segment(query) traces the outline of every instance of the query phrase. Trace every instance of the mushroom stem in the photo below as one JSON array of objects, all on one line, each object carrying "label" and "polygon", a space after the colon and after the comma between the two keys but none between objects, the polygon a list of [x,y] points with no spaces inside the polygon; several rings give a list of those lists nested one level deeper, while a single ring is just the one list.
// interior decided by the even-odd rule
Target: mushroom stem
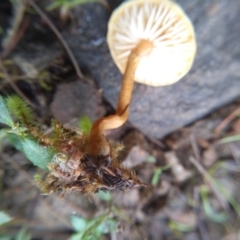
[{"label": "mushroom stem", "polygon": [[129,107],[131,100],[132,93],[134,82],[134,76],[141,57],[147,54],[151,51],[153,47],[152,43],[146,40],[141,40],[137,46],[133,49],[128,59],[126,69],[123,78],[119,95],[118,104],[117,109],[115,114],[102,118],[101,118],[94,122],[93,126],[92,126],[88,141],[87,150],[88,154],[93,155],[100,155],[105,156],[110,153],[110,147],[108,142],[104,134],[104,131],[111,129],[117,128],[123,125],[126,121],[128,117],[129,111]]},{"label": "mushroom stem", "polygon": [[129,56],[127,64],[123,78],[120,92],[118,102],[117,111],[116,109],[116,114],[121,114],[126,108],[126,107],[130,105],[132,93],[134,82],[134,77],[136,70],[141,58],[142,57],[147,54],[152,50],[153,46],[153,45],[150,41],[146,40],[141,40],[138,44],[131,52],[130,56]]}]

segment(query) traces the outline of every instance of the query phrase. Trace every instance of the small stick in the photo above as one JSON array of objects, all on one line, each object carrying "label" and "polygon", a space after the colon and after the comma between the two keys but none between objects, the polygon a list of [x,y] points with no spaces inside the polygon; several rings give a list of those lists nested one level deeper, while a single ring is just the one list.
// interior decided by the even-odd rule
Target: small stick
[{"label": "small stick", "polygon": [[60,42],[61,42],[67,53],[70,59],[71,60],[76,72],[77,76],[81,79],[83,79],[83,75],[78,65],[77,61],[68,45],[64,39],[61,34],[50,19],[38,6],[34,1],[30,0],[28,0],[28,2],[40,16],[41,16],[58,38]]},{"label": "small stick", "polygon": [[[12,81],[15,82],[19,81],[20,80],[27,80],[25,79],[29,77],[27,75],[23,75],[21,76],[11,76]],[[8,81],[4,81],[4,82],[0,84],[0,91],[10,83]]]},{"label": "small stick", "polygon": [[236,116],[240,114],[240,107],[239,107],[236,109],[228,116],[215,128],[215,132],[218,133],[219,133],[233,120]]},{"label": "small stick", "polygon": [[0,53],[0,58],[2,59],[6,58],[9,54],[14,48],[17,44],[22,38],[23,37],[26,30],[29,24],[30,20],[30,19],[28,16],[23,22],[20,29],[17,33],[16,36],[15,35],[13,39],[11,39],[11,40],[4,50]]},{"label": "small stick", "polygon": [[211,176],[204,168],[199,162],[198,160],[191,156],[189,158],[190,162],[194,165],[201,174],[205,180],[206,180],[213,191],[215,195],[220,203],[222,207],[222,208],[226,210],[225,203],[222,199],[222,197],[221,197],[219,192],[214,182],[214,181]]},{"label": "small stick", "polygon": [[195,136],[192,134],[190,136],[190,140],[191,144],[195,157],[199,162],[201,159],[199,148],[197,144]]},{"label": "small stick", "polygon": [[169,149],[164,143],[159,140],[149,136],[145,136],[147,139],[155,145],[162,150],[169,150]]},{"label": "small stick", "polygon": [[200,163],[200,158],[201,160],[199,149],[195,139],[194,135],[191,135],[190,140],[192,147],[194,152],[195,158],[191,156],[190,157],[189,159],[190,161],[197,169],[202,175],[204,179],[206,179],[208,183],[212,189],[220,203],[224,210],[225,208],[225,204],[221,197],[219,192],[216,186],[215,185],[214,181],[211,176],[204,168]]}]

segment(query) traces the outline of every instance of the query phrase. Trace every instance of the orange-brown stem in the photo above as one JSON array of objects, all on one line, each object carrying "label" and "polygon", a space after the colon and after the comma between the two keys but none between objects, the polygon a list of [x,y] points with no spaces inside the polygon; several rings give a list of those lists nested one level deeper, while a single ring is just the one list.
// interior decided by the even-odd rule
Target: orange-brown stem
[{"label": "orange-brown stem", "polygon": [[153,47],[152,43],[146,40],[142,40],[132,51],[129,57],[123,78],[121,87],[119,95],[118,104],[116,112],[116,114],[120,114],[124,111],[125,107],[130,105],[132,93],[134,82],[134,75],[140,60],[142,56],[143,56],[150,52]]},{"label": "orange-brown stem", "polygon": [[131,100],[132,93],[134,82],[134,76],[141,57],[148,53],[153,47],[152,43],[146,40],[142,40],[132,51],[128,59],[126,69],[123,78],[119,95],[118,104],[115,114],[102,118],[101,118],[94,122],[90,134],[88,142],[88,153],[92,155],[106,155],[110,153],[110,148],[107,140],[104,135],[104,131],[111,129],[117,128],[123,125],[126,121],[128,117],[129,111],[129,107]]}]

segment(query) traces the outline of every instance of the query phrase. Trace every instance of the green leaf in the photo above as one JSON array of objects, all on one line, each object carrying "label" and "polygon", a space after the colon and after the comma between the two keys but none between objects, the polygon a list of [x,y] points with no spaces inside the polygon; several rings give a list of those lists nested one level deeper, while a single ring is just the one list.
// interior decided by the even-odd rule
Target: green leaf
[{"label": "green leaf", "polygon": [[[226,188],[222,186],[222,184],[216,179],[211,176],[209,172],[208,171],[209,175],[209,179],[214,186],[215,187],[220,191],[218,192],[222,192],[221,193],[228,201],[232,206],[239,216],[240,216],[240,206],[238,202]],[[211,172],[211,169],[210,170]]]},{"label": "green leaf", "polygon": [[0,235],[0,240],[11,240],[13,238],[11,236],[7,235],[2,235],[1,237]]},{"label": "green leaf", "polygon": [[49,148],[40,146],[36,141],[29,138],[23,138],[23,140],[21,140],[22,149],[27,158],[36,166],[37,166],[40,168],[47,170],[47,166],[49,162],[51,162],[52,159],[54,155],[54,151]]},{"label": "green leaf", "polygon": [[20,137],[16,135],[12,134],[9,134],[9,139],[12,144],[20,151],[24,153],[29,160],[36,166],[45,170],[49,169],[47,167],[48,163],[50,163],[54,155],[54,151],[51,148],[45,147],[40,146],[38,142],[36,140],[26,137]]},{"label": "green leaf", "polygon": [[0,141],[6,137],[9,131],[9,129],[6,129],[4,128],[0,130]]},{"label": "green leaf", "polygon": [[160,177],[163,171],[169,169],[169,166],[167,165],[165,166],[156,168],[156,170],[154,172],[151,183],[152,183],[153,186],[156,186],[158,184],[159,180]]},{"label": "green leaf", "polygon": [[0,211],[0,226],[11,221],[12,220],[11,216],[10,216],[4,212],[2,211]]},{"label": "green leaf", "polygon": [[149,155],[145,161],[151,163],[156,163],[156,158],[154,156],[150,155]]},{"label": "green leaf", "polygon": [[189,232],[193,230],[193,228],[192,227],[187,225],[187,224],[182,223],[173,221],[170,221],[169,224],[168,223],[170,229],[172,230],[176,230],[182,232]]},{"label": "green leaf", "polygon": [[154,172],[154,174],[152,178],[152,181],[151,182],[153,186],[156,186],[158,184],[160,176],[162,172],[162,169],[161,168],[157,168]]},{"label": "green leaf", "polygon": [[226,214],[218,212],[212,212],[212,214],[207,216],[213,221],[219,223],[223,223],[227,222],[228,218],[227,218]]},{"label": "green leaf", "polygon": [[108,4],[106,0],[71,0],[73,1],[68,1],[68,6],[72,8],[78,5],[80,5],[90,3],[100,3],[107,7],[108,7]]},{"label": "green leaf", "polygon": [[71,223],[75,231],[79,232],[83,232],[86,229],[88,222],[89,221],[83,218],[78,216],[72,215],[70,221],[71,219]]},{"label": "green leaf", "polygon": [[80,120],[79,124],[80,126],[81,131],[85,133],[90,133],[92,125],[92,123],[89,117],[85,116],[83,116]]},{"label": "green leaf", "polygon": [[116,223],[114,219],[108,219],[108,215],[109,213],[102,215],[88,220],[81,217],[75,216],[71,216],[71,222],[73,227],[77,233],[78,234],[74,234],[71,236],[71,240],[80,240],[78,239],[84,240],[99,239],[101,236],[103,234],[115,231],[116,227]]},{"label": "green leaf", "polygon": [[1,95],[0,98],[0,122],[9,126],[12,127],[14,126],[14,123],[12,117],[11,117],[9,112],[5,101]]},{"label": "green leaf", "polygon": [[100,199],[104,201],[109,201],[113,198],[112,197],[110,192],[99,191],[97,194]]},{"label": "green leaf", "polygon": [[9,129],[1,129],[0,132],[0,153],[2,149],[2,148],[7,141],[6,142],[7,138]]},{"label": "green leaf", "polygon": [[18,150],[22,152],[23,151],[22,149],[21,140],[20,142],[20,137],[15,134],[9,133],[7,136],[8,141]]},{"label": "green leaf", "polygon": [[80,240],[81,239],[82,240],[83,233],[76,233],[78,234],[73,234],[70,238],[70,240]]},{"label": "green leaf", "polygon": [[102,234],[105,234],[114,232],[116,228],[116,221],[113,219],[107,219],[107,220],[99,224],[99,225],[96,230],[96,231]]},{"label": "green leaf", "polygon": [[215,211],[211,206],[207,193],[206,187],[205,186],[201,186],[203,187],[200,187],[200,194],[202,199],[204,211],[208,218],[215,222],[220,223],[226,222],[227,220],[227,216],[223,213]]},{"label": "green leaf", "polygon": [[55,0],[57,1],[55,1],[48,6],[47,6],[46,10],[47,8],[47,11],[51,11],[64,5],[64,3],[60,3],[62,2]]},{"label": "green leaf", "polygon": [[238,141],[240,141],[240,134],[238,134],[236,135],[231,136],[221,139],[220,142],[221,144],[233,142]]},{"label": "green leaf", "polygon": [[21,229],[18,233],[15,239],[16,240],[31,240],[31,236],[27,230],[27,229],[28,228],[25,227],[21,228]]}]

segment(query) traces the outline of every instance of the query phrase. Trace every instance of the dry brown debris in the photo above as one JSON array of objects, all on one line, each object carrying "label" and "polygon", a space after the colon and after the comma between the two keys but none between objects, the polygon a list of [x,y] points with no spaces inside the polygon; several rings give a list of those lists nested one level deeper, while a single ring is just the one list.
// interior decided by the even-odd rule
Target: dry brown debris
[{"label": "dry brown debris", "polygon": [[87,141],[88,137],[87,134],[69,129],[65,129],[57,123],[55,126],[58,133],[56,139],[49,141],[42,139],[44,145],[44,142],[50,143],[52,147],[56,149],[56,153],[52,161],[48,166],[50,172],[44,180],[38,179],[37,180],[43,193],[50,193],[59,191],[63,191],[63,193],[70,190],[77,190],[84,194],[88,194],[97,192],[101,190],[105,191],[110,190],[123,190],[132,189],[133,187],[144,186],[144,184],[140,182],[134,172],[122,166],[117,158],[118,154],[123,148],[122,144],[111,140],[109,140],[110,150],[111,148],[110,154],[105,156],[92,156],[87,153]]}]

